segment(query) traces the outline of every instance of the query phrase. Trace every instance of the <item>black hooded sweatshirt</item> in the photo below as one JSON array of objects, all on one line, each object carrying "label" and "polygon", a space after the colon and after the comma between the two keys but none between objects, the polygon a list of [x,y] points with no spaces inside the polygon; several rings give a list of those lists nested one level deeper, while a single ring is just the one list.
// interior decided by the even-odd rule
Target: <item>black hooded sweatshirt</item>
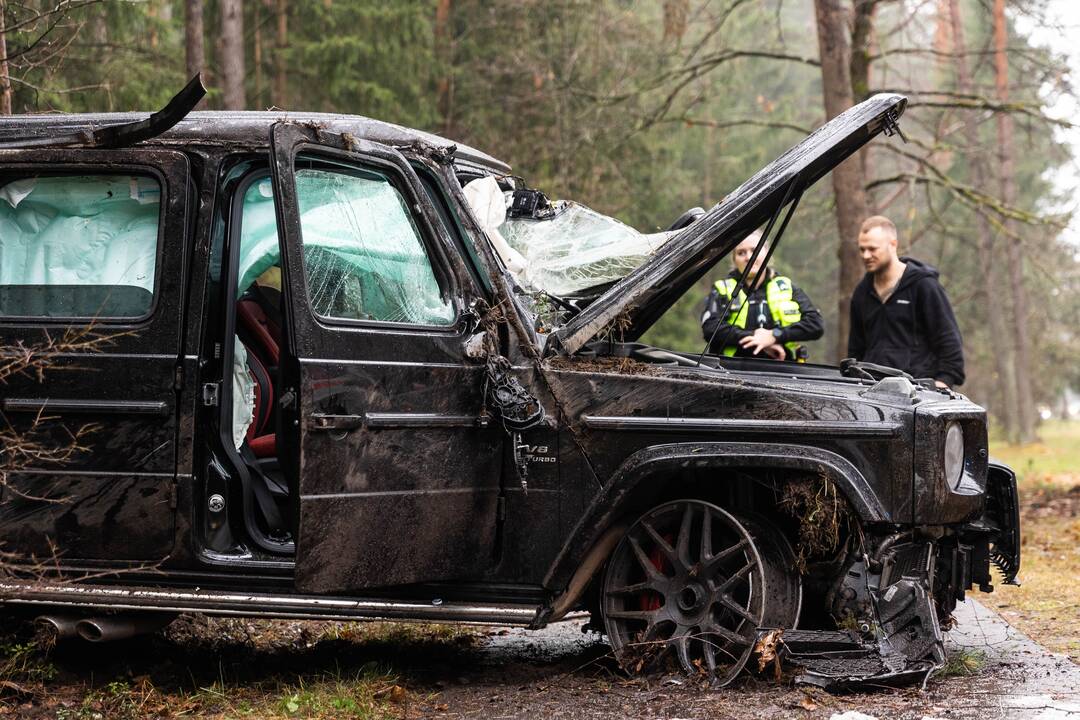
[{"label": "black hooded sweatshirt", "polygon": [[901,369],[917,378],[934,378],[952,386],[961,386],[965,378],[961,335],[951,306],[944,290],[938,282],[939,273],[935,268],[908,257],[901,257],[906,266],[896,288],[883,304],[874,288],[873,277],[869,272],[855,289],[851,301],[848,355],[859,360]]}]

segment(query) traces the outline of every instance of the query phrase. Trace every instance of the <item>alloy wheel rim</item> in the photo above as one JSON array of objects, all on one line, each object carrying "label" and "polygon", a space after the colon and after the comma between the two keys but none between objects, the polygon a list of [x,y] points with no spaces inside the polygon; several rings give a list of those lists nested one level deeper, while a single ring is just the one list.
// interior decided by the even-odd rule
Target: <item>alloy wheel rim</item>
[{"label": "alloy wheel rim", "polygon": [[767,552],[765,562],[752,535],[736,517],[713,504],[698,500],[678,500],[653,508],[630,527],[613,554],[603,580],[602,607],[607,633],[622,665],[632,673],[663,668],[673,656],[682,671],[691,674],[704,673],[720,684],[728,684],[743,669],[753,650],[757,629],[765,618],[767,580],[776,574]]}]

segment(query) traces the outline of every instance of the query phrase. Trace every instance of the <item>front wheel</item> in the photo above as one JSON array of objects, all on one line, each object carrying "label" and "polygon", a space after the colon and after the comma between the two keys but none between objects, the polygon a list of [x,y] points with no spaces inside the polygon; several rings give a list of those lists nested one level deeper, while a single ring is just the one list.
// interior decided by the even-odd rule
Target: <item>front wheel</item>
[{"label": "front wheel", "polygon": [[795,568],[792,550],[782,533],[762,518],[751,516],[737,517],[706,501],[690,499],[668,502],[647,512],[628,529],[609,561],[602,585],[601,606],[606,632],[622,666],[631,673],[661,669],[672,656],[685,673],[706,674],[722,685],[732,682],[752,654],[758,627],[796,627],[801,604],[801,580]]}]

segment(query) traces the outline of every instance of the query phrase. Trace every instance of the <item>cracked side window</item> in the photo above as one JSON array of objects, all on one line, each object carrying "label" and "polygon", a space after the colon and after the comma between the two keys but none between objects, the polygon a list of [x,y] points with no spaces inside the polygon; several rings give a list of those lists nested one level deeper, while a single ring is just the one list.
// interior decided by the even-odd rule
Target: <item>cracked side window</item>
[{"label": "cracked side window", "polygon": [[457,314],[450,301],[443,297],[430,260],[405,200],[386,175],[372,170],[304,168],[300,166],[295,173],[308,295],[313,308],[318,315],[333,319],[382,321],[411,324],[445,326],[454,323]]},{"label": "cracked side window", "polygon": [[149,315],[153,306],[156,265],[158,252],[161,187],[153,177],[119,174],[23,177],[0,183],[0,316],[46,318],[140,318]]}]

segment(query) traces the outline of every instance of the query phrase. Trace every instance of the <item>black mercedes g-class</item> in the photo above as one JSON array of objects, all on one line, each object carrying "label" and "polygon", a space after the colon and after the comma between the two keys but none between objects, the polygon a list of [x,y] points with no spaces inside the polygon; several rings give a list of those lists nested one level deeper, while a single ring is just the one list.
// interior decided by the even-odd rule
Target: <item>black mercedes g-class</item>
[{"label": "black mercedes g-class", "polygon": [[[991,563],[1010,584],[1020,568],[1015,475],[988,458],[986,412],[963,396],[897,371],[849,361],[838,367],[672,352],[637,341],[651,324],[743,238],[764,225],[759,252],[772,253],[804,190],[880,133],[893,134],[906,103],[900,95],[877,95],[824,125],[706,211],[688,212],[668,232],[644,235],[577,204],[549,201],[491,156],[426,133],[354,116],[273,112],[189,112],[202,91],[196,80],[159,114],[0,117],[0,345],[7,360],[46,349],[46,359],[2,380],[1,603],[9,610],[32,608],[62,636],[109,639],[152,628],[181,612],[305,619],[393,618],[541,626],[586,610],[630,670],[669,665],[727,682],[766,644],[822,685],[924,678],[944,661],[941,626],[971,586],[991,590]],[[31,434],[38,447],[67,444],[68,453],[15,453]]]}]

